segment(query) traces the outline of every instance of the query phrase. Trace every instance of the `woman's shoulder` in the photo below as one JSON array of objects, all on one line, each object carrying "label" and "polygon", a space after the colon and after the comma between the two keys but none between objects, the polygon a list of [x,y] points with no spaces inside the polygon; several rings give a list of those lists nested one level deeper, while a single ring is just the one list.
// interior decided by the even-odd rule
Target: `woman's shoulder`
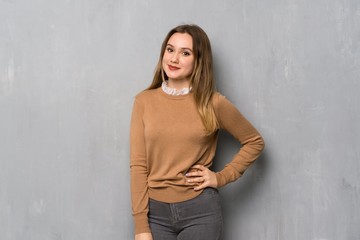
[{"label": "woman's shoulder", "polygon": [[213,93],[212,99],[212,103],[215,108],[219,107],[226,98],[224,95],[217,91]]},{"label": "woman's shoulder", "polygon": [[218,92],[215,92],[213,95],[212,102],[215,112],[219,112],[224,110],[227,109],[232,109],[237,108],[233,102],[228,98],[224,95]]},{"label": "woman's shoulder", "polygon": [[213,98],[217,99],[220,98],[225,98],[225,96],[221,93],[219,91],[215,91],[213,94]]},{"label": "woman's shoulder", "polygon": [[135,100],[142,101],[147,101],[158,95],[159,88],[155,88],[157,89],[146,89],[142,91],[135,96]]}]

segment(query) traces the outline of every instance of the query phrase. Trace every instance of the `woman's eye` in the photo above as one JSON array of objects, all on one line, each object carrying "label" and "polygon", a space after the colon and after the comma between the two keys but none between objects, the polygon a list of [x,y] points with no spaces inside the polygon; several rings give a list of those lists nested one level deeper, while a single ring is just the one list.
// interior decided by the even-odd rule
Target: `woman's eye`
[{"label": "woman's eye", "polygon": [[188,52],[183,52],[184,57],[185,56],[189,56],[191,54]]},{"label": "woman's eye", "polygon": [[173,52],[173,49],[171,48],[167,48],[168,53],[169,52]]}]

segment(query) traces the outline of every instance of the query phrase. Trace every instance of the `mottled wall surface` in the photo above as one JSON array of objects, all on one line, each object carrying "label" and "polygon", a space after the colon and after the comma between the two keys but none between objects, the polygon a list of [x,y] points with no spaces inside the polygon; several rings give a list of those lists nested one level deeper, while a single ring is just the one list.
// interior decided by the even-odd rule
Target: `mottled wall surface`
[{"label": "mottled wall surface", "polygon": [[[158,58],[161,41],[170,28],[181,23],[196,23],[204,28],[212,41],[218,87],[262,133],[266,141],[266,151],[241,179],[221,189],[223,203],[226,240],[355,240],[360,239],[360,158],[359,151],[360,129],[360,0],[309,1],[281,0],[260,1],[256,0],[227,1],[205,0],[198,1],[80,0],[47,1],[43,0],[0,0],[0,240],[107,240],[132,239],[133,226],[130,209],[129,182],[129,122],[134,95],[149,85]],[[239,146],[227,133],[221,133],[215,169],[221,169],[231,158]]]}]

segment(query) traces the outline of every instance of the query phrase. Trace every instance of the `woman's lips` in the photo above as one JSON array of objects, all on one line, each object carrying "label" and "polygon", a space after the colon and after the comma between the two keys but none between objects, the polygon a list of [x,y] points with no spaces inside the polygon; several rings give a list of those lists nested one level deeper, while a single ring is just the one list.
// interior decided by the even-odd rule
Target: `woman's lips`
[{"label": "woman's lips", "polygon": [[169,70],[174,71],[180,69],[180,68],[170,65],[168,65]]}]

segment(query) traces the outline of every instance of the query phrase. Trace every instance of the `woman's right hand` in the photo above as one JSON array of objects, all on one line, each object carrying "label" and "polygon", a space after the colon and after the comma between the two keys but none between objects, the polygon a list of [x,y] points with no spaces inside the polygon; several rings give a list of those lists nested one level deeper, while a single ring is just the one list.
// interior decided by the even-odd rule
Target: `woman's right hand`
[{"label": "woman's right hand", "polygon": [[139,233],[141,234],[136,234],[135,236],[135,240],[153,240],[152,235],[151,233]]}]

